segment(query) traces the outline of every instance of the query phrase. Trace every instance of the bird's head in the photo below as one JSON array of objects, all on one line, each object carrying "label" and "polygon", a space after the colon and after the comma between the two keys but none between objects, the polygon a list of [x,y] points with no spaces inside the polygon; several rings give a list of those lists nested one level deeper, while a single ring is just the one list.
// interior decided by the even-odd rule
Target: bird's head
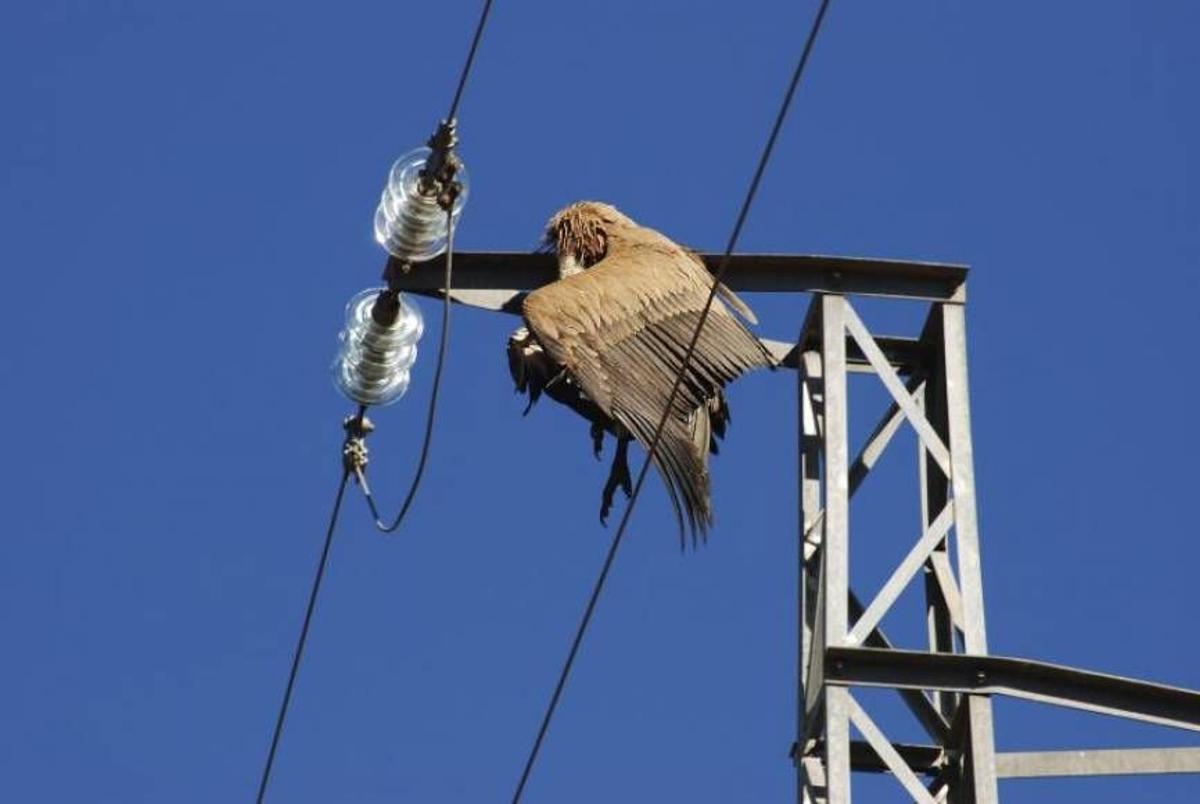
[{"label": "bird's head", "polygon": [[605,257],[610,239],[620,228],[637,227],[636,223],[609,204],[592,201],[580,201],[562,209],[550,219],[544,237],[544,244],[558,256],[561,276],[566,276],[588,269]]}]

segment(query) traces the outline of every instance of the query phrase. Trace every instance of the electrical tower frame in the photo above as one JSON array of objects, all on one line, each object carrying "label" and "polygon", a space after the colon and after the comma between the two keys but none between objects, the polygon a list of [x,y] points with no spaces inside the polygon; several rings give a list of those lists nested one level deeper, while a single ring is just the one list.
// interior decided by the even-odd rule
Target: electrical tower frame
[{"label": "electrical tower frame", "polygon": [[[904,690],[903,699],[940,751],[925,758],[924,768],[939,770],[932,782],[924,782],[904,755],[913,749],[890,742],[853,695],[849,684],[838,683],[855,657],[829,653],[864,646],[885,652],[893,646],[878,626],[905,589],[923,573],[929,652],[987,655],[969,413],[964,308],[965,287],[960,285],[949,299],[932,302],[922,337],[915,340],[873,337],[844,293],[819,293],[814,298],[799,338],[801,553],[801,731],[792,755],[798,765],[799,799],[806,802],[849,802],[850,774],[863,755],[873,753],[917,802],[938,800],[989,802],[997,800],[993,719],[990,695],[936,690],[930,697],[920,690]],[[921,519],[918,538],[878,592],[866,605],[850,590],[849,501],[905,421],[917,432]],[[852,464],[848,450],[848,374],[859,369],[877,375],[891,396],[891,405]],[[856,746],[849,737],[852,725],[866,740]],[[957,553],[950,553],[951,530]]]},{"label": "electrical tower frame", "polygon": [[[731,256],[724,283],[736,292],[809,293],[813,296],[795,344],[763,340],[784,366],[798,370],[800,531],[799,538],[797,733],[791,752],[796,771],[796,800],[802,804],[848,804],[853,772],[890,773],[914,801],[954,804],[995,804],[1000,779],[1129,774],[1200,773],[1200,747],[997,752],[992,709],[992,696],[1002,695],[1200,732],[1200,692],[1023,659],[990,656],[987,645],[970,418],[965,317],[967,268],[957,265],[826,256],[745,254]],[[851,586],[849,501],[905,422],[916,431],[921,518],[911,547],[878,592],[864,603]],[[556,261],[550,254],[456,253],[452,300],[484,309],[519,314],[525,292],[557,279]],[[850,459],[847,422],[849,374],[876,374],[892,401],[858,454]],[[919,745],[890,741],[853,694],[856,687],[895,689],[930,739]],[[873,336],[857,313],[853,300],[864,296],[927,303],[928,309],[921,332],[913,337]],[[912,650],[893,644],[880,622],[912,583],[923,583],[926,643]],[[399,290],[443,298],[441,259],[408,271],[393,259],[387,268]],[[714,271],[722,256],[701,255]]]}]

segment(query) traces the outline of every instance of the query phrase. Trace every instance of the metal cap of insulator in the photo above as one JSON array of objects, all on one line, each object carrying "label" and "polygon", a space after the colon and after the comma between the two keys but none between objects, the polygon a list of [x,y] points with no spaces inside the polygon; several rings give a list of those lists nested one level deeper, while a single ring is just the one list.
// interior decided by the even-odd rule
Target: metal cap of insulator
[{"label": "metal cap of insulator", "polygon": [[340,334],[341,347],[332,367],[334,382],[340,391],[352,401],[364,405],[386,405],[398,399],[407,391],[410,380],[410,369],[417,357],[417,343],[423,334],[424,324],[419,308],[397,293],[389,298],[388,315],[372,315],[381,293],[391,293],[381,288],[371,288],[358,293],[348,304],[346,310],[346,325]]},{"label": "metal cap of insulator", "polygon": [[[430,148],[422,147],[405,154],[393,164],[374,219],[375,239],[391,254],[397,258],[413,262],[427,260],[437,256],[445,250],[447,239],[447,216],[440,204],[436,193],[429,193],[428,184],[422,184],[422,171],[432,153]],[[454,179],[458,186],[456,195],[450,205],[451,214],[456,225],[464,206],[468,191],[468,178],[465,166],[460,161],[455,164]]]}]

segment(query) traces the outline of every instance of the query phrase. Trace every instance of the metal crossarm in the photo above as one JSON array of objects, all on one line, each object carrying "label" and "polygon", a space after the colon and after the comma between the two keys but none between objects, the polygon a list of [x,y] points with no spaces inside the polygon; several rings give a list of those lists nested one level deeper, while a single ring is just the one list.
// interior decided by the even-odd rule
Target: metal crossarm
[{"label": "metal crossarm", "polygon": [[[964,300],[967,269],[960,265],[815,255],[732,254],[723,282],[738,292],[829,292],[923,300]],[[542,253],[484,252],[457,252],[454,257],[455,283],[451,298],[462,303],[502,312],[519,313],[522,294],[557,279],[557,265],[553,255]],[[401,291],[441,297],[443,270],[441,257],[405,270],[393,257],[386,268],[396,278],[396,287]],[[722,254],[700,254],[711,271],[716,270]]]}]

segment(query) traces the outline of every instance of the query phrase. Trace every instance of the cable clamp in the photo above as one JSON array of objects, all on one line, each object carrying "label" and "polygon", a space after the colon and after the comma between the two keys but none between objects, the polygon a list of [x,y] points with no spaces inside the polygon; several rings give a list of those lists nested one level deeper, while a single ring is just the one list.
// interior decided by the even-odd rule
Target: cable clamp
[{"label": "cable clamp", "polygon": [[462,162],[454,150],[458,142],[455,119],[441,121],[437,129],[426,143],[432,152],[421,172],[420,181],[420,192],[428,197],[435,197],[439,206],[448,213],[463,190],[462,184],[456,180],[456,175],[462,166]]},{"label": "cable clamp", "polygon": [[343,467],[347,473],[352,473],[361,485],[365,485],[365,470],[369,460],[366,438],[374,429],[374,425],[363,413],[347,416],[342,425],[347,434],[342,451]]}]

